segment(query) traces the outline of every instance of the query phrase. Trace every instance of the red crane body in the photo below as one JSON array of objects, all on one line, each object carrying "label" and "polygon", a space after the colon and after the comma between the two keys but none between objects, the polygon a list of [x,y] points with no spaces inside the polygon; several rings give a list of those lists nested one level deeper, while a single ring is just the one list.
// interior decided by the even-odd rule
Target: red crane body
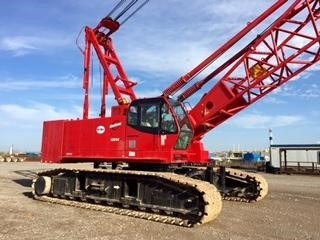
[{"label": "red crane body", "polygon": [[[78,162],[126,162],[133,165],[145,166],[158,165],[205,165],[209,163],[208,151],[204,149],[201,139],[205,134],[236,114],[319,61],[320,51],[320,5],[319,0],[296,0],[283,12],[281,16],[244,48],[219,67],[183,92],[175,100],[170,97],[187,84],[196,76],[209,66],[232,46],[238,42],[260,23],[277,11],[288,1],[280,0],[272,6],[255,20],[247,25],[242,31],[187,74],[179,79],[164,91],[162,95],[154,98],[138,99],[133,89],[135,83],[130,81],[113,47],[110,35],[119,28],[118,22],[109,18],[103,19],[96,28],[85,27],[86,41],[84,53],[84,89],[85,93],[83,119],[48,121],[44,123],[42,147],[42,161],[53,163]],[[94,49],[104,71],[103,91],[101,99],[101,109],[100,116],[96,118],[89,118],[89,91],[91,67],[91,56]],[[218,81],[212,89],[208,91],[190,111],[186,110],[183,101],[199,90],[204,84],[219,77]],[[109,86],[113,92],[118,105],[112,107],[110,116],[106,116],[106,98]]]}]

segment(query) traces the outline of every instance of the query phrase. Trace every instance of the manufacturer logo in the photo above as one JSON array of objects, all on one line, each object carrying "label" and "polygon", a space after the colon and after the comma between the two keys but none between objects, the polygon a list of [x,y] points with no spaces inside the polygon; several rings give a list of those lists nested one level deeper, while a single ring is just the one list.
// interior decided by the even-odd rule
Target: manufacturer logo
[{"label": "manufacturer logo", "polygon": [[109,128],[111,129],[119,127],[122,125],[122,122],[115,122],[117,123],[110,124]]},{"label": "manufacturer logo", "polygon": [[97,126],[96,130],[97,134],[101,135],[102,134],[105,132],[105,127],[102,125],[98,125],[100,126]]}]

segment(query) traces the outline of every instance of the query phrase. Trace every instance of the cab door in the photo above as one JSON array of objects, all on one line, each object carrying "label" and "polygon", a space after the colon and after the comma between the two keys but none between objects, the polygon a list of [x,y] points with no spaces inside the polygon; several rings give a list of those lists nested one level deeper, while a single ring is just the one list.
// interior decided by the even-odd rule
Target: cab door
[{"label": "cab door", "polygon": [[159,127],[161,101],[154,99],[142,99],[144,100],[139,100],[131,104],[128,111],[127,119],[126,142],[126,157],[131,159],[133,162],[135,160],[140,161],[144,159],[150,161],[160,161],[158,156],[160,145],[160,131]]}]

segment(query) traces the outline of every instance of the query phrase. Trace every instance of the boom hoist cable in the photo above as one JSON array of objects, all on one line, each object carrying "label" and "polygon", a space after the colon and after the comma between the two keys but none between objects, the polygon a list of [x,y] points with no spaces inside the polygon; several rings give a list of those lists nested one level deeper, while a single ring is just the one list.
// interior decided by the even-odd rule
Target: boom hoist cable
[{"label": "boom hoist cable", "polygon": [[[132,0],[123,7],[122,6],[128,1],[126,0],[122,0],[101,20],[108,19],[112,19],[112,21],[117,22],[119,26],[124,24],[127,21],[134,15],[144,6],[150,1],[148,0],[141,1],[137,0]],[[79,39],[81,35],[81,34],[85,27],[82,27],[76,39],[76,44],[79,49],[83,54],[85,52],[84,51],[80,45],[79,43]],[[120,20],[122,19],[124,15],[124,19]],[[95,28],[98,28],[99,24],[98,26]],[[134,5],[139,4],[136,6]],[[128,13],[128,15],[125,14]]]},{"label": "boom hoist cable", "polygon": [[[125,0],[121,0],[101,21],[97,26],[96,29],[100,29],[101,27],[105,27],[110,31],[108,32],[103,32],[108,36],[109,36],[119,29],[118,28],[126,22],[133,16],[144,6],[149,2],[149,0],[145,0],[141,1],[137,0],[133,0],[129,1]],[[102,23],[105,21],[108,21],[110,25],[106,25]]]},{"label": "boom hoist cable", "polygon": [[[150,1],[148,0],[141,1],[137,0],[131,0],[113,19],[119,22],[119,19],[125,15],[126,13],[130,14],[124,18],[120,23],[121,26],[135,14],[145,5]],[[121,0],[109,13],[107,16],[112,18],[112,15],[116,13],[119,10],[117,9],[121,9],[122,5],[127,1],[125,0]],[[137,6],[134,5],[138,4]],[[140,4],[137,3],[139,2]],[[132,10],[131,12],[129,11]],[[135,6],[135,8],[133,7]]]}]

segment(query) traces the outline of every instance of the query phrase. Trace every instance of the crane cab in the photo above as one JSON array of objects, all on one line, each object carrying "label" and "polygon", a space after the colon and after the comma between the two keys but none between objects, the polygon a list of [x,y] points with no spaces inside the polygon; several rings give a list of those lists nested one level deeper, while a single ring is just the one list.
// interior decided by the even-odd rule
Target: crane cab
[{"label": "crane cab", "polygon": [[177,139],[173,148],[179,150],[186,150],[190,145],[193,135],[193,130],[186,111],[181,103],[177,101],[160,97],[158,98],[140,99],[132,102],[128,110],[127,119],[128,130],[133,129],[141,133],[142,137],[147,137],[148,135],[161,136],[173,136]]},{"label": "crane cab", "polygon": [[193,130],[186,111],[180,102],[162,97],[157,98],[139,99],[132,102],[129,107],[127,113],[127,124],[126,131],[127,145],[126,145],[128,157],[135,157],[138,161],[159,164],[170,164],[173,162],[182,162],[187,159],[181,156],[185,155],[185,151],[189,148],[193,137]]}]

